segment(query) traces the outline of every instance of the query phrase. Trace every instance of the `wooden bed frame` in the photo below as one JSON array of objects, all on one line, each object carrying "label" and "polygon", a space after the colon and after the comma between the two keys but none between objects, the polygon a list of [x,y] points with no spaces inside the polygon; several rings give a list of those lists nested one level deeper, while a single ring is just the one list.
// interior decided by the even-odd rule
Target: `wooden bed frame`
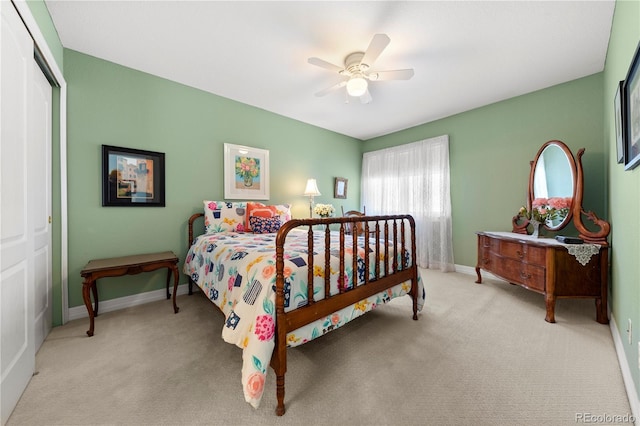
[{"label": "wooden bed frame", "polygon": [[[293,219],[283,224],[276,236],[276,319],[275,346],[270,364],[276,375],[277,415],[282,416],[285,412],[284,398],[287,349],[286,339],[287,333],[326,316],[403,282],[411,280],[410,294],[413,302],[413,319],[418,320],[418,270],[416,259],[415,221],[411,215],[388,215],[382,216],[344,217],[321,219]],[[374,250],[376,259],[381,259],[381,254],[385,266],[384,271],[380,270],[380,262],[376,262],[374,278],[365,273],[364,283],[352,288],[340,289],[339,293],[314,301],[313,292],[313,271],[314,259],[313,228],[324,227],[325,239],[325,269],[329,270],[329,243],[331,230],[339,231],[340,248],[339,275],[344,277],[345,265],[345,239],[352,238],[353,247],[357,245],[357,233],[347,234],[346,229],[349,226],[363,229],[365,251]],[[292,229],[305,226],[308,230],[308,304],[285,313],[284,281],[284,244],[287,235]],[[205,214],[197,213],[190,217],[188,223],[189,247],[194,239],[194,222]],[[408,244],[410,244],[410,265],[406,266],[398,263],[398,254],[404,260]],[[330,282],[330,273],[324,276],[325,294],[329,294]],[[410,241],[406,242],[405,231],[405,220],[410,226]],[[365,270],[369,271],[369,256],[364,256]],[[353,256],[353,270],[357,271],[357,257]],[[189,276],[189,294],[192,294],[193,281]],[[371,246],[369,237],[379,236]],[[391,245],[393,250],[383,250]]]}]

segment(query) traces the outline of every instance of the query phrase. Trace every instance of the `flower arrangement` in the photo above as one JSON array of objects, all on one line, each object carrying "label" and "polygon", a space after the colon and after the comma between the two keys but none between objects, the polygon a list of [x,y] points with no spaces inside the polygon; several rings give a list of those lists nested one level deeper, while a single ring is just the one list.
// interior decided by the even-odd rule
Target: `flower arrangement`
[{"label": "flower arrangement", "polygon": [[558,214],[557,208],[552,207],[549,202],[546,198],[537,198],[532,202],[532,206],[530,212],[526,207],[522,206],[519,211],[518,215],[527,219],[541,223],[545,223],[555,218]]},{"label": "flower arrangement", "polygon": [[571,197],[552,197],[547,200],[548,206],[556,210],[556,216],[559,220],[563,220],[568,214],[572,204],[573,198]]},{"label": "flower arrangement", "polygon": [[318,215],[323,218],[328,217],[334,213],[335,212],[335,208],[330,204],[316,204],[314,208],[314,213]]},{"label": "flower arrangement", "polygon": [[256,178],[259,174],[259,167],[260,169],[259,159],[252,158],[246,157],[236,157],[235,167],[235,171],[236,175],[246,180]]}]

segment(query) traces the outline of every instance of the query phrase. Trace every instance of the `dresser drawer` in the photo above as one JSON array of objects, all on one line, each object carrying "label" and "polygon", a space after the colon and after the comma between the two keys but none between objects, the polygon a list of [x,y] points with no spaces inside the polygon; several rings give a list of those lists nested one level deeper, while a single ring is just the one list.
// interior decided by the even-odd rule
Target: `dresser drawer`
[{"label": "dresser drawer", "polygon": [[478,248],[481,249],[486,249],[497,253],[499,251],[499,247],[500,241],[494,238],[484,235],[479,235],[478,238]]},{"label": "dresser drawer", "polygon": [[541,292],[546,292],[545,283],[545,268],[538,266],[527,264],[529,265],[524,265],[522,272],[521,282],[525,287]]},{"label": "dresser drawer", "polygon": [[486,270],[491,270],[493,269],[492,265],[494,264],[494,258],[488,248],[479,248],[478,255],[477,263],[477,267],[482,268]]},{"label": "dresser drawer", "polygon": [[502,240],[503,241],[499,241],[499,254],[505,257],[515,259],[532,264],[543,266],[545,265],[545,249],[543,248],[520,243],[518,242]]},{"label": "dresser drawer", "polygon": [[495,256],[489,260],[489,266],[495,274],[512,283],[518,284],[537,291],[545,292],[545,268],[539,266],[527,264],[515,259],[499,256]]}]

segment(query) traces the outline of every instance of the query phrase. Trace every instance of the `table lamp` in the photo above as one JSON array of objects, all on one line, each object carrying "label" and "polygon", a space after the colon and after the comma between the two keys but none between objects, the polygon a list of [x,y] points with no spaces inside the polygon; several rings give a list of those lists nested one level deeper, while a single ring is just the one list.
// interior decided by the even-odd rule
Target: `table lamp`
[{"label": "table lamp", "polygon": [[310,218],[312,217],[313,209],[313,200],[314,196],[320,196],[321,194],[318,189],[316,181],[316,179],[308,179],[306,186],[306,188],[304,194],[305,196],[309,196],[309,202]]}]

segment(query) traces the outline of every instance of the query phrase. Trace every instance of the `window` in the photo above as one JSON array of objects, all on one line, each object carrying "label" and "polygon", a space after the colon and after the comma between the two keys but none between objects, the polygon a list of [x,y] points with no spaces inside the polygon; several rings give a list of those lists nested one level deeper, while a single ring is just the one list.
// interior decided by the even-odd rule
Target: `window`
[{"label": "window", "polygon": [[438,137],[381,150],[365,153],[363,157],[362,180],[362,191],[363,203],[369,214],[411,214],[416,221],[417,257],[419,266],[426,268],[436,268],[447,272],[454,269],[453,259],[449,178],[449,164],[448,135]]}]

